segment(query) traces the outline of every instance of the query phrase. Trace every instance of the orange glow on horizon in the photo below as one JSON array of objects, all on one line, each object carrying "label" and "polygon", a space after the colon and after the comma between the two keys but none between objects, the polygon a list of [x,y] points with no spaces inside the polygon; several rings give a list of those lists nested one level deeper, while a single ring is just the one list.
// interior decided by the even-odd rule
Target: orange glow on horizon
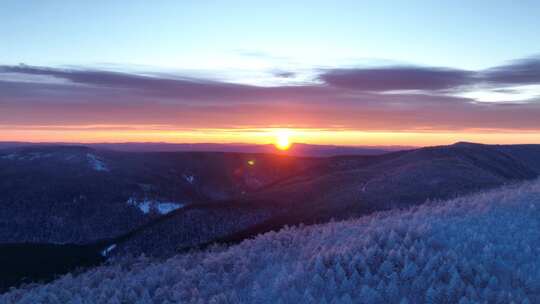
[{"label": "orange glow on horizon", "polygon": [[293,136],[295,142],[311,144],[358,146],[396,145],[405,146],[423,146],[451,144],[460,141],[466,141],[490,144],[540,143],[540,130],[521,131],[511,130],[501,130],[425,131],[369,131],[332,129],[260,128],[208,129],[183,129],[179,130],[140,126],[129,128],[96,128],[84,126],[72,126],[68,128],[60,126],[43,128],[29,126],[22,128],[10,126],[0,126],[0,141],[41,142],[101,143],[144,142],[195,143],[235,143],[258,144],[274,144],[278,148],[290,147]]}]

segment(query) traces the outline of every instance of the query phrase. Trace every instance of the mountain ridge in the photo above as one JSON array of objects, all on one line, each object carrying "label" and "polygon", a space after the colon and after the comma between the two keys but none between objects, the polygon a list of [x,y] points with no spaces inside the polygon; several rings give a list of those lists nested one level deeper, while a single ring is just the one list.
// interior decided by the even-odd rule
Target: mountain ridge
[{"label": "mountain ridge", "polygon": [[145,142],[105,143],[54,143],[0,142],[0,149],[34,146],[84,146],[92,148],[124,152],[220,152],[243,153],[266,153],[305,157],[329,157],[339,155],[370,155],[383,154],[389,152],[410,149],[414,148],[409,146],[350,146],[330,145],[295,143],[286,151],[279,150],[272,144],[257,144],[235,143],[220,144],[214,143],[188,143]]}]

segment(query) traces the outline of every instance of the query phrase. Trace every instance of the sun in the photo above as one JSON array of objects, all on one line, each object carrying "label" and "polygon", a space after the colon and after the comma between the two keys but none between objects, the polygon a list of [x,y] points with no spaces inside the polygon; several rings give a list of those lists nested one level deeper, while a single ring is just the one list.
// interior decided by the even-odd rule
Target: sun
[{"label": "sun", "polygon": [[277,149],[282,150],[287,150],[289,149],[291,145],[290,138],[290,132],[286,130],[281,130],[277,132],[276,133],[276,140],[275,145]]}]

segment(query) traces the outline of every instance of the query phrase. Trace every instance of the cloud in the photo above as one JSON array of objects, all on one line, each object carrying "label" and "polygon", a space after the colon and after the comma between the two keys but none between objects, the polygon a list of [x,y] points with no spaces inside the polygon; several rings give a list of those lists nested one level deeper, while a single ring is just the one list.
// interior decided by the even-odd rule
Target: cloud
[{"label": "cloud", "polygon": [[353,90],[377,92],[414,90],[423,91],[466,90],[476,86],[501,87],[540,84],[540,56],[513,61],[508,64],[478,71],[471,71],[455,69],[432,67],[404,66],[393,66],[378,68],[352,68],[332,69],[324,71],[319,75],[319,79],[326,84],[331,86]]},{"label": "cloud", "polygon": [[[494,90],[509,90],[508,85],[539,83],[535,77],[537,60],[529,59],[482,71],[470,71],[425,67],[392,67],[361,69],[336,69],[320,71],[319,81],[297,85],[284,85],[265,87],[186,77],[172,77],[156,74],[141,74],[112,71],[34,67],[25,65],[13,66],[0,66],[0,122],[11,125],[167,125],[173,128],[234,128],[246,126],[261,127],[284,125],[295,127],[331,128],[336,125],[341,128],[370,131],[494,129],[492,130],[540,130],[540,100],[535,97],[519,102],[483,103],[470,97],[456,96],[449,92],[487,84]],[[46,77],[63,81],[42,81]],[[26,81],[20,80],[26,76],[30,79]],[[385,94],[392,90],[395,94]],[[13,74],[19,75],[10,79]]]},{"label": "cloud", "polygon": [[475,76],[475,72],[460,70],[440,68],[418,67],[387,67],[385,68],[351,69],[334,69],[326,71],[319,76],[322,81],[331,86],[355,90],[380,92],[381,91],[416,90],[444,90],[472,84],[476,81]]},{"label": "cloud", "polygon": [[103,87],[121,89],[131,89],[157,95],[177,95],[189,97],[195,97],[205,95],[211,97],[228,95],[236,90],[248,88],[240,85],[209,81],[210,80],[184,79],[171,79],[116,72],[92,70],[54,69],[21,65],[19,66],[6,66],[0,67],[0,71],[14,73],[18,73],[32,75],[44,75],[67,80],[77,84],[91,85],[99,87]]},{"label": "cloud", "polygon": [[506,65],[500,66],[485,70],[481,73],[482,79],[491,84],[500,85],[521,85],[540,84],[540,55],[535,57],[518,60]]},{"label": "cloud", "polygon": [[[239,101],[268,100],[278,101],[293,98],[307,98],[330,91],[326,88],[311,86],[297,86],[263,87],[215,81],[204,79],[191,78],[187,77],[174,79],[116,72],[92,70],[58,69],[21,65],[17,66],[0,66],[0,73],[18,73],[30,75],[43,75],[68,80],[75,84],[92,86],[99,90],[105,89],[122,91],[126,95],[161,98],[192,102],[210,101],[221,102],[229,100]],[[26,85],[31,89],[34,85]]]}]

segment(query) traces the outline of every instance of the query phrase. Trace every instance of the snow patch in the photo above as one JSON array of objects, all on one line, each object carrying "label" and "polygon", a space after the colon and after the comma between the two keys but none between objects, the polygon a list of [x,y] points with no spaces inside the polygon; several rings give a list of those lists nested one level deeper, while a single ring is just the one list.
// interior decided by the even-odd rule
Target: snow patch
[{"label": "snow patch", "polygon": [[10,153],[12,154],[4,155],[1,157],[0,158],[5,159],[11,160],[15,160],[18,159],[18,154],[14,153]]},{"label": "snow patch", "polygon": [[183,174],[184,179],[190,184],[193,184],[195,180],[195,177],[193,175],[189,175]]},{"label": "snow patch", "polygon": [[0,158],[9,160],[28,161],[32,161],[38,159],[51,157],[53,155],[50,153],[31,152],[33,153],[20,154],[16,153],[12,153],[5,155],[1,156]]},{"label": "snow patch", "polygon": [[178,209],[182,207],[182,205],[180,204],[168,202],[164,202],[162,203],[158,203],[156,207],[159,213],[162,214],[166,214]]},{"label": "snow patch", "polygon": [[30,161],[43,158],[49,157],[52,155],[50,154],[45,154],[37,152],[33,153],[31,153],[24,157],[25,160],[29,160]]},{"label": "snow patch", "polygon": [[128,199],[127,204],[137,207],[142,213],[147,214],[154,212],[162,215],[167,214],[175,210],[182,208],[185,204],[180,203],[176,202],[167,202],[156,200],[145,199],[140,201],[132,197]]},{"label": "snow patch", "polygon": [[97,171],[109,171],[108,167],[106,165],[103,160],[97,157],[96,155],[88,153],[86,156],[89,163],[92,168]]},{"label": "snow patch", "polygon": [[150,208],[151,206],[149,201],[145,201],[138,204],[138,208],[145,214],[148,214],[150,212]]},{"label": "snow patch", "polygon": [[150,211],[150,201],[145,200],[141,201],[138,201],[134,198],[129,198],[127,202],[128,205],[131,205],[136,207],[140,209],[140,211],[144,213],[144,214],[148,214]]},{"label": "snow patch", "polygon": [[102,251],[101,250],[101,255],[104,257],[108,256],[112,250],[114,250],[116,248],[116,244],[112,244]]}]

